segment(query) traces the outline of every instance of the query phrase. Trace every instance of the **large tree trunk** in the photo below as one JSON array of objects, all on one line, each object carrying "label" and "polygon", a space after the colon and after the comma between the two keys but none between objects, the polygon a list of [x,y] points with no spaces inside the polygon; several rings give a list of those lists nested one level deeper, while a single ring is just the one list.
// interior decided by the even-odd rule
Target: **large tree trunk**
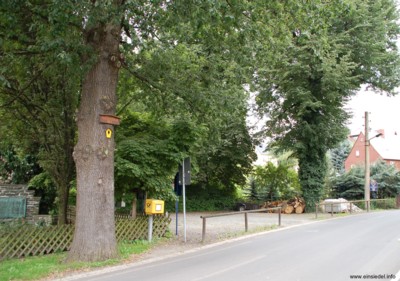
[{"label": "large tree trunk", "polygon": [[[119,57],[118,51],[120,30],[118,26],[109,24],[97,27],[86,34],[87,44],[92,46],[96,52],[98,60],[85,77],[82,87],[82,96],[77,117],[78,131],[78,140],[74,152],[77,174],[77,199],[76,224],[74,237],[68,260],[91,261],[105,260],[116,256],[117,252],[115,232],[114,205],[114,130],[113,125],[99,123],[99,114],[115,115],[116,99],[116,89],[118,77]],[[107,128],[112,130],[112,138],[107,138],[106,133]]]}]

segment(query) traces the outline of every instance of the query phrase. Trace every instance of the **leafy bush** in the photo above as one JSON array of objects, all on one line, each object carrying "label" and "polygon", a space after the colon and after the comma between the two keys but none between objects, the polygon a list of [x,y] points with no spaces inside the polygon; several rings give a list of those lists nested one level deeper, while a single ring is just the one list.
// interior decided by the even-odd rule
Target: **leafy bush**
[{"label": "leafy bush", "polygon": [[41,170],[38,164],[35,156],[29,154],[25,155],[21,155],[12,147],[8,148],[0,151],[0,182],[4,181],[2,182],[17,184],[23,184],[28,182],[34,175],[38,174]]},{"label": "leafy bush", "polygon": [[[228,190],[221,187],[215,186],[209,186],[191,185],[186,188],[186,211],[215,211],[232,210],[235,206],[235,205],[239,200],[236,190]],[[166,202],[166,210],[170,212],[175,212],[175,201],[170,200]],[[179,211],[183,211],[183,201],[181,196],[179,199]]]},{"label": "leafy bush", "polygon": [[[186,211],[215,211],[232,210],[235,206],[239,199],[233,198],[224,198],[206,199],[186,198]],[[171,201],[166,201],[166,210],[169,212],[175,212],[175,202]],[[179,200],[179,211],[181,212],[183,209],[183,200],[181,197]]]},{"label": "leafy bush", "polygon": [[289,162],[284,161],[276,165],[269,161],[265,166],[256,166],[250,178],[250,185],[245,189],[244,193],[249,200],[262,201],[269,201],[290,199],[296,196],[300,195],[301,191],[297,173]]},{"label": "leafy bush", "polygon": [[150,197],[157,195],[160,198],[166,198],[170,197],[171,184],[181,159],[185,156],[184,152],[188,151],[190,146],[195,142],[197,134],[197,130],[193,124],[184,120],[162,120],[150,114],[133,112],[125,113],[123,121],[118,129],[117,140],[117,148],[115,158],[115,176],[116,194],[121,197],[124,193],[126,194],[137,190],[146,191]]},{"label": "leafy bush", "polygon": [[[363,199],[364,197],[365,171],[363,166],[359,166],[354,168],[353,168],[348,172],[333,179],[332,182],[333,196],[339,198],[339,197],[351,200]],[[398,194],[400,194],[400,172],[395,170],[395,166],[388,165],[384,162],[378,162],[371,166],[371,181],[376,181],[378,185],[378,192],[377,197],[380,198],[394,197]]]}]

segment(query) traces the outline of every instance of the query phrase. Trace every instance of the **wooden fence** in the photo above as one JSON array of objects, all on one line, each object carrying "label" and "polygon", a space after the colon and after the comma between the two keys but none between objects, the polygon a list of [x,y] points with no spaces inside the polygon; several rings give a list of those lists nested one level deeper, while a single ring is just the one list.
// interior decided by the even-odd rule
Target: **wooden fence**
[{"label": "wooden fence", "polygon": [[[65,251],[69,250],[72,242],[74,231],[74,225],[50,226],[37,226],[25,224],[13,227],[4,227],[0,229],[0,260],[11,258],[20,258],[30,256],[44,255],[56,252]],[[148,218],[145,216],[141,216],[134,219],[116,218],[116,233],[117,241],[130,241],[140,239],[146,239],[148,234]],[[153,237],[160,237],[164,236],[168,229],[171,221],[170,217],[160,216],[154,216],[153,229]]]},{"label": "wooden fence", "polygon": [[282,207],[275,207],[273,208],[266,208],[253,210],[243,211],[225,213],[221,213],[213,215],[201,216],[200,217],[202,220],[202,242],[206,241],[205,240],[206,234],[206,219],[209,218],[213,218],[217,217],[226,216],[239,215],[244,214],[245,228],[246,233],[248,230],[248,213],[256,213],[265,212],[278,211],[278,225],[281,226],[281,217]]}]

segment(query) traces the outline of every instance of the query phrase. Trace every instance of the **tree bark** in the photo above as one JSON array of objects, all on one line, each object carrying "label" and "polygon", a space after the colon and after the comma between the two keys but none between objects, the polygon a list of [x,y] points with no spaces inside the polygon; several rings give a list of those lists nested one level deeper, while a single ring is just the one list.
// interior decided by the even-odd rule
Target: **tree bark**
[{"label": "tree bark", "polygon": [[68,207],[69,189],[69,185],[63,186],[65,185],[61,186],[58,186],[58,195],[59,199],[58,206],[58,217],[57,224],[59,225],[63,225],[67,223],[67,213]]},{"label": "tree bark", "polygon": [[[75,233],[68,260],[93,261],[106,260],[117,256],[117,250],[115,232],[114,203],[114,125],[99,123],[99,114],[115,114],[116,102],[116,90],[118,78],[118,70],[120,65],[118,52],[120,27],[110,24],[105,24],[97,27],[86,34],[86,42],[95,50],[98,57],[97,62],[86,75],[82,87],[82,95],[77,117],[78,131],[78,141],[74,150],[74,156],[77,172],[77,204]],[[105,134],[108,128],[113,132],[109,139]]]},{"label": "tree bark", "polygon": [[133,192],[132,208],[131,212],[131,216],[134,220],[137,216],[137,196],[136,192]]}]

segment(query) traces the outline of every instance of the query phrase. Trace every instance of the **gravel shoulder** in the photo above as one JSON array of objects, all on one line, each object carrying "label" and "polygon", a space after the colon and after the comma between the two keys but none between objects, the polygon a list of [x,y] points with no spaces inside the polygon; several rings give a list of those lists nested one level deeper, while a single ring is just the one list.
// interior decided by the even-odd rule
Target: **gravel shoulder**
[{"label": "gravel shoulder", "polygon": [[[172,220],[170,226],[170,230],[172,237],[159,242],[149,251],[137,257],[140,261],[151,259],[158,259],[167,256],[177,255],[197,248],[253,233],[266,231],[278,228],[278,213],[248,213],[248,232],[245,232],[245,222],[244,213],[238,213],[234,215],[209,218],[206,221],[206,239],[202,243],[202,221],[201,216],[216,215],[223,212],[192,212],[186,214],[186,243],[184,240],[184,218],[182,213],[178,213],[178,224],[176,224],[176,213],[170,214]],[[296,225],[303,224],[316,221],[314,213],[306,214],[282,214],[281,219],[281,228]],[[323,219],[326,215],[320,214],[318,219]],[[178,232],[176,236],[176,228]]]}]

